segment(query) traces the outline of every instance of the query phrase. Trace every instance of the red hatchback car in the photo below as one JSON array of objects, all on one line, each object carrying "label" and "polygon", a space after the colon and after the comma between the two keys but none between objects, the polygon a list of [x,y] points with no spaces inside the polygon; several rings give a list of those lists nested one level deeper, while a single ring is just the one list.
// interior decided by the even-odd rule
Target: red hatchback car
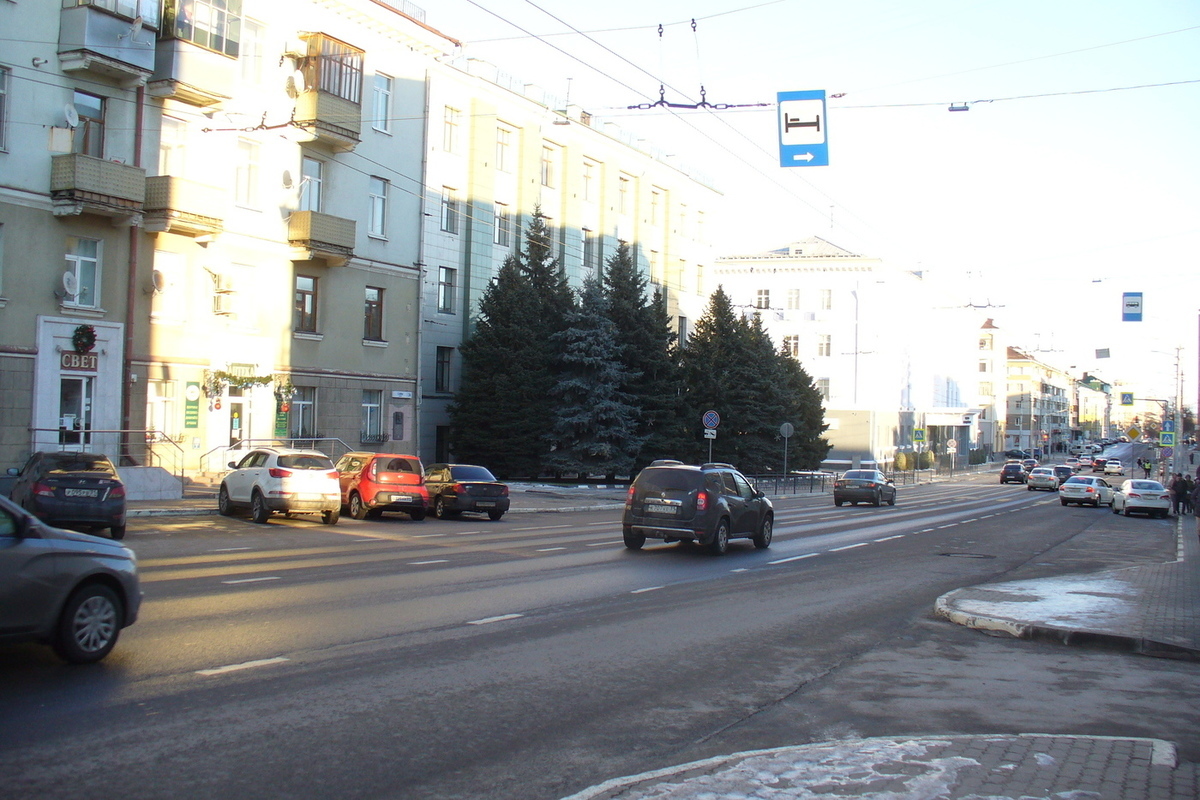
[{"label": "red hatchback car", "polygon": [[342,503],[346,513],[354,519],[377,519],[385,511],[406,513],[414,520],[419,521],[425,518],[429,510],[430,498],[424,482],[422,462],[414,455],[349,452],[337,462]]}]

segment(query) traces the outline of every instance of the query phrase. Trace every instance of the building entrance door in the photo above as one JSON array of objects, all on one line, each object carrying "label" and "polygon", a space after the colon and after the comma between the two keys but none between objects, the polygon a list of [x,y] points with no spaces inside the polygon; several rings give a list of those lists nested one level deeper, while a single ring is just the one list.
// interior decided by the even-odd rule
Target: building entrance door
[{"label": "building entrance door", "polygon": [[60,377],[59,418],[59,443],[65,445],[76,445],[75,449],[84,450],[91,442],[92,418],[92,404],[95,378],[91,376],[64,376]]}]

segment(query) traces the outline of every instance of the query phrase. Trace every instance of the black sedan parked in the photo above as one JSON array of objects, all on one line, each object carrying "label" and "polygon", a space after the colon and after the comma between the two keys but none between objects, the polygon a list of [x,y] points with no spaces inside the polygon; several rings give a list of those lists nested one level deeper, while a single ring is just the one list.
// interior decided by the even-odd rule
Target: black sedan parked
[{"label": "black sedan parked", "polygon": [[32,454],[20,471],[10,468],[8,473],[17,477],[9,495],[14,503],[51,525],[75,529],[80,528],[87,532],[107,528],[112,539],[123,539],[126,529],[126,491],[114,465],[105,454],[80,452],[39,452]]},{"label": "black sedan parked", "polygon": [[868,502],[875,506],[880,506],[884,501],[889,505],[896,505],[896,488],[893,481],[877,470],[851,470],[842,474],[834,483],[834,505],[841,507],[845,501],[855,506],[858,502]]},{"label": "black sedan parked", "polygon": [[456,518],[461,512],[473,512],[486,513],[492,521],[499,520],[510,507],[509,490],[507,485],[498,481],[489,470],[482,466],[461,464],[432,464],[425,471],[425,483],[435,515],[440,519]]}]

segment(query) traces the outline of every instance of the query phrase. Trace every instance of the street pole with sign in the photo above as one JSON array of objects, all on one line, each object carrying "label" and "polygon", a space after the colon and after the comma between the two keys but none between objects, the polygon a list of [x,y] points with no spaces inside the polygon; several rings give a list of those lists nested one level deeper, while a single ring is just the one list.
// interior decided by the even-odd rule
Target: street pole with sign
[{"label": "street pole with sign", "polygon": [[716,428],[719,426],[720,420],[719,414],[714,410],[707,410],[702,416],[702,423],[705,429],[704,436],[709,442],[708,462],[712,463],[712,452],[713,442],[716,438]]},{"label": "street pole with sign", "polygon": [[788,479],[788,440],[793,435],[795,430],[793,424],[786,422],[781,424],[779,431],[784,441],[783,470],[783,474],[785,481]]}]

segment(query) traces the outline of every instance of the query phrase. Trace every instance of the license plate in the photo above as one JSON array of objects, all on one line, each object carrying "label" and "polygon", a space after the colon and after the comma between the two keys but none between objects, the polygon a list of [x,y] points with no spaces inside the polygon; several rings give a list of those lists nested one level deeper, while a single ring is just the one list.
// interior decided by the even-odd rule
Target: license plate
[{"label": "license plate", "polygon": [[645,507],[647,513],[670,515],[675,515],[677,511],[676,507],[667,505],[647,503]]},{"label": "license plate", "polygon": [[67,497],[75,497],[96,498],[99,494],[98,490],[94,489],[82,489],[64,488],[64,495]]},{"label": "license plate", "polygon": [[483,502],[476,502],[477,507],[488,508],[495,507],[495,502],[490,502],[487,501]]},{"label": "license plate", "polygon": [[409,495],[393,494],[391,496],[391,502],[398,503],[405,503],[412,502],[412,496]]},{"label": "license plate", "polygon": [[320,494],[306,493],[302,493],[296,496],[298,500],[307,501],[319,501],[324,499],[324,495]]}]

